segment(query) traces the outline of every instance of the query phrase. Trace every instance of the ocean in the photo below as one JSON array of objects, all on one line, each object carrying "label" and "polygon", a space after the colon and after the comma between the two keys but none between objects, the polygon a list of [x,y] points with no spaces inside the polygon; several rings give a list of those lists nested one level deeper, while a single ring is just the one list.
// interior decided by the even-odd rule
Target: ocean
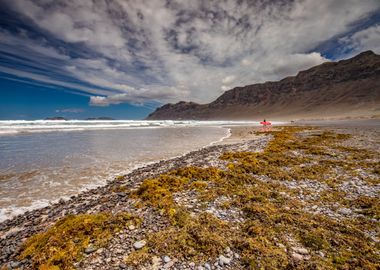
[{"label": "ocean", "polygon": [[230,131],[226,126],[239,125],[259,125],[255,122],[203,121],[85,121],[78,120],[57,121],[39,120],[35,121],[0,121],[0,222],[29,210],[46,206],[63,198],[67,198],[88,189],[103,185],[116,176],[125,174],[144,164],[174,157],[205,147],[228,136]]}]

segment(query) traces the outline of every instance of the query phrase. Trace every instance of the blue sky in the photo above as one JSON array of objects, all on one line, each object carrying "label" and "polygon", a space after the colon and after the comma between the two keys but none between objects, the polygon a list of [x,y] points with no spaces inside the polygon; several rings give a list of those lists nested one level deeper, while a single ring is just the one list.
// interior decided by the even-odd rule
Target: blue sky
[{"label": "blue sky", "polygon": [[331,0],[257,1],[245,0],[203,1],[145,0],[137,1],[115,0],[111,1],[39,0],[0,0],[0,119],[39,119],[51,116],[61,116],[80,119],[89,117],[106,116],[122,119],[141,119],[161,104],[186,100],[202,103],[210,102],[228,89],[238,86],[280,79],[326,61],[345,59],[365,50],[371,50],[380,54],[380,0]]}]

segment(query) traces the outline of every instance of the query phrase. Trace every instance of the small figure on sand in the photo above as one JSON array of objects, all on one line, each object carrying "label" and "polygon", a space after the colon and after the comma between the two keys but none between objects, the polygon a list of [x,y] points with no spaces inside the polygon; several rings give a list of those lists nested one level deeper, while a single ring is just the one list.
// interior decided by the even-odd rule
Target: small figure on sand
[{"label": "small figure on sand", "polygon": [[267,121],[266,120],[265,118],[262,122],[259,123],[262,125],[261,132],[267,132],[271,131],[271,122]]},{"label": "small figure on sand", "polygon": [[267,123],[266,119],[265,119],[261,122],[259,123],[263,125],[263,126],[267,126],[271,125],[271,122],[268,121]]}]

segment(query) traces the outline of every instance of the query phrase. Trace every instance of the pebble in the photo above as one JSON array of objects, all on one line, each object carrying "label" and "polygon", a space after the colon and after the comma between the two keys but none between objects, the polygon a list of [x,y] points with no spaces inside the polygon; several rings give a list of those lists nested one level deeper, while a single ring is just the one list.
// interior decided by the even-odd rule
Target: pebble
[{"label": "pebble", "polygon": [[119,263],[119,268],[122,269],[127,269],[127,265],[123,263],[121,263],[120,265]]},{"label": "pebble", "polygon": [[308,255],[309,253],[309,251],[305,248],[293,248],[293,251],[296,253],[304,255]]},{"label": "pebble", "polygon": [[300,261],[303,260],[303,256],[300,254],[293,252],[292,254],[292,258],[296,261]]},{"label": "pebble", "polygon": [[349,215],[353,212],[349,209],[347,208],[341,208],[336,211],[340,214],[345,215]]},{"label": "pebble", "polygon": [[136,242],[133,244],[133,247],[138,250],[139,249],[143,248],[146,244],[146,241],[145,240],[141,240]]},{"label": "pebble", "polygon": [[90,254],[96,251],[97,249],[97,248],[93,246],[90,246],[86,248],[84,252],[87,254]]},{"label": "pebble", "polygon": [[129,225],[128,228],[130,230],[134,230],[135,228],[135,226],[133,225]]},{"label": "pebble", "polygon": [[170,262],[171,260],[172,259],[168,256],[166,255],[162,257],[162,260],[166,263]]},{"label": "pebble", "polygon": [[317,254],[322,257],[325,257],[325,255],[322,251],[318,251]]},{"label": "pebble", "polygon": [[207,270],[211,270],[211,265],[209,263],[205,263],[204,266],[205,269]]},{"label": "pebble", "polygon": [[226,257],[222,255],[220,255],[218,259],[218,264],[221,266],[229,265],[231,263],[231,259]]},{"label": "pebble", "polygon": [[163,267],[166,269],[170,268],[174,265],[174,261],[169,261],[171,262],[166,263]]},{"label": "pebble", "polygon": [[14,269],[15,268],[16,268],[20,267],[21,263],[16,261],[17,262],[12,262],[10,263],[10,267]]}]

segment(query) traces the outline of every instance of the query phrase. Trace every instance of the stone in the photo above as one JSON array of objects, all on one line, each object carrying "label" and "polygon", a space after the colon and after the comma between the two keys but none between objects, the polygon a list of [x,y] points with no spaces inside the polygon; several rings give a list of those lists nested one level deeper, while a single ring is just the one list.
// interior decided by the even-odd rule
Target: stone
[{"label": "stone", "polygon": [[139,249],[143,248],[146,244],[146,241],[145,240],[141,240],[136,242],[133,244],[133,247],[138,250]]},{"label": "stone", "polygon": [[119,263],[119,268],[122,269],[127,269],[127,265],[123,263],[121,263],[120,265]]},{"label": "stone", "polygon": [[325,255],[322,251],[318,251],[317,254],[321,257],[325,257]]},{"label": "stone", "polygon": [[103,252],[104,250],[104,248],[100,248],[95,252],[99,254]]},{"label": "stone", "polygon": [[128,228],[130,230],[134,230],[135,228],[135,226],[133,225],[129,225]]},{"label": "stone", "polygon": [[293,248],[293,251],[296,253],[304,255],[308,255],[309,253],[309,251],[305,248]]},{"label": "stone", "polygon": [[231,263],[231,259],[226,257],[222,255],[220,255],[218,259],[218,264],[221,266],[229,265]]},{"label": "stone", "polygon": [[342,215],[349,215],[353,212],[348,208],[340,208],[339,210],[338,208],[338,213]]},{"label": "stone", "polygon": [[165,262],[163,263],[167,263],[171,261],[171,258],[168,256],[166,255],[162,257],[162,260]]},{"label": "stone", "polygon": [[86,253],[84,254],[90,254],[96,251],[97,249],[97,248],[93,246],[90,246],[86,248],[84,252]]},{"label": "stone", "polygon": [[169,262],[165,264],[164,264],[163,268],[166,269],[170,268],[174,265],[174,261],[171,261]]},{"label": "stone", "polygon": [[207,270],[211,270],[211,265],[209,263],[205,263],[204,266],[205,269]]},{"label": "stone", "polygon": [[14,269],[17,268],[19,268],[21,265],[21,263],[17,261],[14,261],[10,263],[10,267]]},{"label": "stone", "polygon": [[303,260],[303,256],[300,254],[293,252],[292,254],[292,258],[296,261],[302,261]]}]

